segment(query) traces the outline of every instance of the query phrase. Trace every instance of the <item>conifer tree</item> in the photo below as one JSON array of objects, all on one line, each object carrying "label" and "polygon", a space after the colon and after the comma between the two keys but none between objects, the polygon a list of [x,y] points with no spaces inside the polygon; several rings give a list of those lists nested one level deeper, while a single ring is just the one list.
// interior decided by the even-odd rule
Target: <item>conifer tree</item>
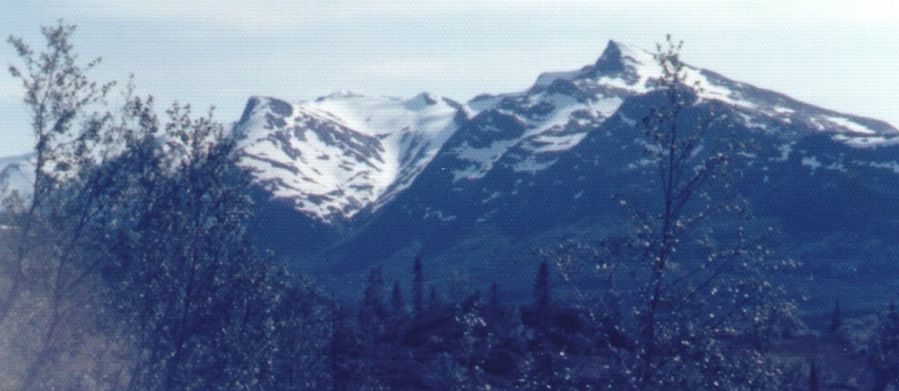
[{"label": "conifer tree", "polygon": [[549,320],[551,304],[551,289],[548,263],[544,261],[539,265],[534,285],[534,315],[537,322],[534,336],[530,343],[533,350],[531,366],[533,380],[540,389],[552,389],[555,384],[554,349],[548,338],[549,328]]},{"label": "conifer tree", "polygon": [[499,292],[497,283],[494,282],[490,287],[489,300],[489,304],[491,308],[496,309],[500,307],[501,305],[499,297]]},{"label": "conifer tree", "polygon": [[400,287],[399,283],[395,282],[392,289],[391,298],[391,306],[394,316],[402,315],[405,311],[405,306]]},{"label": "conifer tree", "polygon": [[833,335],[838,333],[838,332],[842,326],[843,321],[842,317],[841,308],[839,300],[835,301],[831,316],[830,322],[828,328],[828,332]]},{"label": "conifer tree", "polygon": [[874,391],[888,390],[890,386],[895,387],[899,387],[899,313],[895,301],[891,301],[889,308],[882,320],[877,334],[869,350],[869,363],[874,375]]},{"label": "conifer tree", "polygon": [[545,314],[545,311],[549,309],[551,304],[551,290],[548,262],[544,261],[539,265],[534,287],[534,302],[536,309],[539,313]]},{"label": "conifer tree", "polygon": [[347,321],[346,313],[341,309],[336,309],[332,315],[332,330],[331,339],[328,348],[329,369],[332,386],[334,391],[345,391],[350,389],[350,377],[353,371],[350,365],[350,360],[352,359],[353,337],[352,331]]},{"label": "conifer tree", "polygon": [[809,391],[819,391],[818,375],[817,364],[813,359],[810,366],[809,377]]},{"label": "conifer tree", "polygon": [[420,256],[416,256],[413,266],[412,296],[413,304],[413,309],[416,314],[420,314],[423,309],[424,305],[424,293],[423,268],[421,258]]},{"label": "conifer tree", "polygon": [[388,312],[385,303],[385,294],[383,277],[380,268],[376,267],[371,270],[369,274],[366,287],[359,312],[359,323],[366,326],[379,323],[386,318]]}]

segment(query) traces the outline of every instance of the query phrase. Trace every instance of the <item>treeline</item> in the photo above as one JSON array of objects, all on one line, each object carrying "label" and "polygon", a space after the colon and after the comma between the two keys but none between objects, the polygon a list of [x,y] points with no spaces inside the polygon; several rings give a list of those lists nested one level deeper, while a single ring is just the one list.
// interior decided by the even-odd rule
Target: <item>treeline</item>
[{"label": "treeline", "polygon": [[[413,262],[409,292],[405,292],[397,280],[389,291],[379,268],[372,269],[357,311],[338,310],[328,351],[331,385],[333,390],[380,389],[403,390],[484,390],[488,389],[629,390],[643,389],[660,390],[820,390],[835,389],[886,390],[899,385],[899,311],[893,302],[881,316],[860,320],[873,323],[869,334],[859,336],[848,330],[837,306],[830,322],[822,332],[811,330],[793,320],[772,317],[738,333],[700,336],[689,342],[703,342],[686,353],[668,356],[654,367],[658,383],[641,389],[635,370],[641,344],[621,310],[629,307],[628,299],[612,294],[593,304],[555,298],[550,264],[542,261],[536,269],[530,303],[515,306],[503,300],[501,287],[494,282],[484,294],[478,289],[460,301],[446,301],[422,276],[422,260],[418,256]],[[431,292],[428,300],[417,299],[424,290]],[[407,294],[414,299],[409,304],[405,299]]]},{"label": "treeline", "polygon": [[600,341],[594,339],[588,320],[576,309],[563,309],[552,304],[549,282],[548,265],[544,263],[535,288],[535,304],[519,308],[504,305],[498,285],[494,283],[485,296],[476,290],[459,302],[445,302],[438,290],[430,285],[428,299],[422,294],[426,290],[421,258],[415,258],[409,295],[412,299],[409,304],[397,281],[389,291],[379,269],[370,272],[366,288],[354,317],[344,312],[338,314],[329,350],[334,390],[379,389],[417,390],[544,389],[595,389],[597,383],[592,371],[575,370],[568,357],[591,353]]}]

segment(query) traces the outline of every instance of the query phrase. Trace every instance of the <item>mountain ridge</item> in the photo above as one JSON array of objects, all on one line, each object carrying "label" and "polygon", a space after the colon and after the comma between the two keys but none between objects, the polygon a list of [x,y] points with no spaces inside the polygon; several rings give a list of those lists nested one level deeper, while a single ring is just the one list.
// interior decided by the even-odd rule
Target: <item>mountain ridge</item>
[{"label": "mountain ridge", "polygon": [[[326,222],[349,219],[367,208],[377,210],[404,190],[464,124],[486,111],[495,110],[496,120],[517,122],[525,130],[496,144],[478,144],[477,136],[468,141],[476,145],[454,145],[452,153],[469,163],[466,170],[456,172],[457,180],[481,178],[510,149],[523,155],[517,170],[534,172],[550,164],[549,152],[560,152],[571,148],[582,140],[587,130],[565,129],[569,122],[578,121],[583,128],[595,127],[614,115],[625,98],[652,91],[659,72],[652,53],[611,39],[596,61],[577,70],[541,73],[531,87],[522,91],[495,95],[481,94],[464,103],[423,93],[408,99],[389,97],[368,97],[345,91],[294,104],[274,97],[250,96],[239,120],[232,125],[236,134],[244,138],[242,165],[254,173],[257,184],[311,217]],[[770,127],[772,121],[782,125],[801,120],[814,129],[835,134],[835,140],[854,147],[867,148],[899,144],[899,130],[884,121],[832,111],[799,101],[777,92],[734,81],[712,71],[687,65],[686,71],[688,82],[697,84],[704,99],[719,100],[742,110],[743,122],[757,128]],[[325,152],[327,145],[304,145],[307,130],[319,141],[345,143]],[[342,162],[345,169],[323,168],[326,159],[338,158],[348,155]],[[303,148],[322,153],[315,157],[301,156]],[[349,166],[358,164],[369,168],[357,170]],[[264,148],[262,144],[271,144],[274,149]],[[4,159],[22,160],[21,156]],[[632,123],[634,118],[622,118]],[[373,115],[376,125],[370,124]]]},{"label": "mountain ridge", "polygon": [[[496,95],[480,95],[463,104],[423,93],[411,99],[366,97],[344,92],[294,104],[274,98],[251,97],[242,117],[234,126],[245,134],[267,129],[245,145],[244,165],[262,177],[257,181],[277,198],[289,199],[308,216],[327,222],[336,218],[349,219],[365,209],[377,210],[410,185],[421,171],[440,153],[454,154],[465,168],[454,170],[454,181],[475,180],[484,176],[505,156],[519,155],[514,169],[521,172],[535,172],[551,166],[557,155],[577,145],[589,131],[615,115],[624,99],[653,91],[660,72],[651,53],[616,41],[610,41],[595,63],[574,71],[541,73],[531,87],[523,91]],[[702,99],[720,101],[731,106],[750,128],[788,127],[793,121],[802,122],[808,127],[840,135],[834,139],[854,146],[872,147],[899,142],[899,131],[883,121],[835,112],[798,101],[780,93],[733,81],[714,72],[689,66],[684,69],[689,83],[696,83]],[[340,169],[331,170],[336,176],[346,174],[346,179],[321,175],[311,179],[309,172],[321,174],[321,170],[308,161],[297,164],[297,140],[289,138],[288,131],[301,132],[312,129],[328,147],[336,147],[341,153],[322,154],[332,159],[346,154],[353,158],[343,160]],[[437,133],[408,118],[434,106],[443,107]],[[283,154],[277,159],[251,143],[277,143],[270,134],[278,134]],[[476,134],[455,143],[456,134],[472,121],[481,121]],[[304,176],[305,182],[284,183],[285,170]],[[337,181],[316,190],[303,191],[303,186],[314,187],[327,180]],[[266,173],[262,163],[267,163],[276,170],[278,174]],[[400,138],[418,138],[414,141],[391,140],[406,131]],[[372,115],[380,126],[370,127]],[[323,146],[304,145],[319,152]],[[418,143],[427,143],[426,149],[416,149]],[[301,117],[311,119],[310,123],[296,121]],[[635,124],[636,118],[622,118]],[[382,154],[391,155],[388,162]],[[268,104],[269,110],[259,110]]]}]

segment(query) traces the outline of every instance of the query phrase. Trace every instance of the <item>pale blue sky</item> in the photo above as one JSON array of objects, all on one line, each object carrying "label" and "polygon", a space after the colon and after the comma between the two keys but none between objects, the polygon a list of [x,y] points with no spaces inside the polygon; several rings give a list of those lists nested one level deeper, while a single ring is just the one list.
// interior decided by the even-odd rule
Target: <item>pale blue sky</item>
[{"label": "pale blue sky", "polygon": [[[806,1],[557,1],[367,1],[187,1],[183,2],[125,1],[33,1],[3,0],[0,10],[0,33],[23,36],[34,45],[40,44],[39,27],[61,19],[79,25],[75,45],[82,58],[104,56],[97,78],[124,80],[133,72],[139,91],[165,102],[177,99],[201,107],[216,105],[219,120],[237,120],[249,95],[271,95],[293,100],[308,99],[345,89],[369,95],[411,96],[423,91],[464,101],[482,92],[507,92],[526,89],[542,71],[575,69],[595,61],[610,38],[651,50],[669,32],[685,41],[683,56],[688,62],[758,86],[783,92],[796,98],[831,109],[882,119],[899,127],[899,9],[888,0]],[[6,73],[0,76],[0,156],[26,152],[31,148],[28,118],[20,102],[21,90]],[[0,64],[16,61],[11,46],[0,49]]]}]

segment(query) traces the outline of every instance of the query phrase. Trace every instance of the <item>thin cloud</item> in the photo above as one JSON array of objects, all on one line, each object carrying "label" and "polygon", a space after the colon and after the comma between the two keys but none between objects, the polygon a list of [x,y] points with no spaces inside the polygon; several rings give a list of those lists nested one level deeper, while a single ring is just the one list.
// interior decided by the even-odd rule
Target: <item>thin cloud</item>
[{"label": "thin cloud", "polygon": [[54,5],[61,13],[104,18],[159,20],[188,22],[223,27],[262,31],[305,25],[349,24],[366,19],[444,17],[450,18],[462,15],[507,14],[535,13],[558,14],[641,12],[666,13],[682,18],[697,18],[709,23],[726,23],[708,15],[727,15],[738,19],[755,16],[783,19],[802,19],[825,18],[831,21],[881,23],[899,23],[899,13],[891,0],[858,0],[851,2],[836,0],[804,0],[789,2],[774,1],[752,2],[722,0],[674,1],[569,0],[564,2],[549,2],[538,0],[499,0],[491,1],[459,0],[451,2],[439,1],[289,1],[267,0],[252,2],[221,0],[199,0],[180,2],[134,0],[111,2],[99,0],[88,0],[79,2],[60,2]]}]

